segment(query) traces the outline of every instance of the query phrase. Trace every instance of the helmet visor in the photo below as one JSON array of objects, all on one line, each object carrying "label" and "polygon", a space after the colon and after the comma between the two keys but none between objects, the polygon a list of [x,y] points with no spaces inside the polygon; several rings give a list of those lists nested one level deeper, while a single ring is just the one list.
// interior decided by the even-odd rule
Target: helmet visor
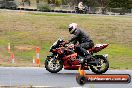
[{"label": "helmet visor", "polygon": [[72,34],[74,30],[75,29],[69,28],[70,35],[71,34]]}]

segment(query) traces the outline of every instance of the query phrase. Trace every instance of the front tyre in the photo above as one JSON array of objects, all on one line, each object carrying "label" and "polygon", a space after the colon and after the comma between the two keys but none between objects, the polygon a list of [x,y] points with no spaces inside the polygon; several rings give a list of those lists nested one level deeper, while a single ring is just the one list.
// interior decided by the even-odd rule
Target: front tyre
[{"label": "front tyre", "polygon": [[61,60],[55,59],[55,57],[50,58],[52,57],[47,57],[45,61],[45,66],[46,70],[47,70],[52,73],[56,73],[60,71],[61,69],[62,71],[63,65],[63,64]]},{"label": "front tyre", "polygon": [[97,66],[92,66],[94,65],[90,66],[90,68],[92,71],[93,72],[97,74],[101,74],[106,72],[108,70],[109,66],[109,62],[106,57],[105,57],[102,55],[97,55],[96,59],[98,59],[99,63],[98,62]]}]

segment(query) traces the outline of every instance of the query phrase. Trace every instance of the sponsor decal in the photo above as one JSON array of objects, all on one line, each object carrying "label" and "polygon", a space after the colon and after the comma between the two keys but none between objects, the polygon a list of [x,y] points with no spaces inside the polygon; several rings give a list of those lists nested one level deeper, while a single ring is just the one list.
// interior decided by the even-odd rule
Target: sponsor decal
[{"label": "sponsor decal", "polygon": [[96,84],[101,83],[106,83],[104,84],[108,83],[115,84],[115,83],[120,84],[126,83],[124,84],[132,82],[131,81],[131,76],[128,74],[100,74],[102,75],[94,74],[84,74],[86,75],[81,75],[77,76],[77,77],[76,79],[77,83],[81,84],[90,83],[98,83]]},{"label": "sponsor decal", "polygon": [[93,75],[86,75],[87,82],[100,82],[104,83],[102,82],[109,83],[130,83],[131,79],[131,76],[128,74],[107,74],[99,75],[95,75],[91,74]]}]

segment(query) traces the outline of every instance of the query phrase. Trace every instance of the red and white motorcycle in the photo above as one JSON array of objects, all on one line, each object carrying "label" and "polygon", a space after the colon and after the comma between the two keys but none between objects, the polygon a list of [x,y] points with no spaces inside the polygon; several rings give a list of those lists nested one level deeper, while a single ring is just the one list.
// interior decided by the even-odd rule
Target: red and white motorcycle
[{"label": "red and white motorcycle", "polygon": [[[78,70],[78,68],[79,68],[81,64],[79,62],[80,58],[84,58],[85,57],[78,56],[77,53],[74,52],[74,49],[75,45],[71,44],[64,44],[65,41],[63,39],[59,39],[51,46],[50,50],[51,54],[47,56],[46,60],[45,61],[45,66],[46,70],[47,70],[52,73],[56,73],[63,69],[64,68],[66,70]],[[92,48],[87,51],[93,56],[91,57],[93,57],[90,62],[85,61],[84,68],[82,69],[87,70],[91,69],[94,73],[99,74],[105,73],[108,69],[109,67],[109,63],[107,58],[108,56],[108,54],[102,55],[94,55],[94,53],[96,53],[100,51],[108,46],[108,44],[97,44]]]}]

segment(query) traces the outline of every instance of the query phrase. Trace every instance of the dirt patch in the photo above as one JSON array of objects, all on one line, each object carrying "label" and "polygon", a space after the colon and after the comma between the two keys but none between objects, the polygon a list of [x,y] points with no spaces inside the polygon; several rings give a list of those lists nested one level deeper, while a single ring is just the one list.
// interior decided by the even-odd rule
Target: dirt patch
[{"label": "dirt patch", "polygon": [[14,46],[14,48],[18,50],[27,51],[34,50],[36,46],[30,45],[17,45],[19,46]]}]

